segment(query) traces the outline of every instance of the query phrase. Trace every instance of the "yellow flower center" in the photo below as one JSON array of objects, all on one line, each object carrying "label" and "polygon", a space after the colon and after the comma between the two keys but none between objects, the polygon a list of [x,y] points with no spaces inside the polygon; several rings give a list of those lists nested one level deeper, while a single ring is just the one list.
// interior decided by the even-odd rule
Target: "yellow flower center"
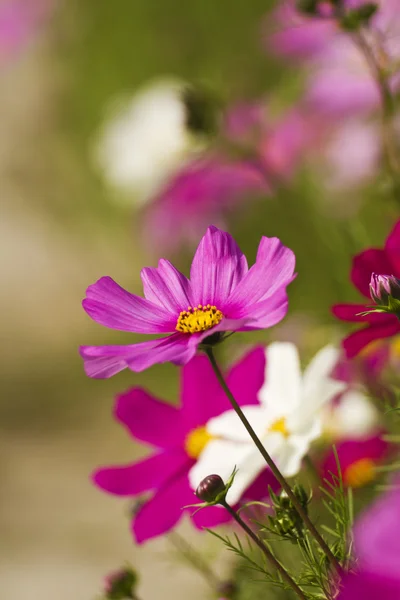
[{"label": "yellow flower center", "polygon": [[276,420],[269,428],[268,431],[271,432],[276,432],[280,433],[286,438],[288,438],[290,434],[287,428],[286,421],[285,417],[280,417],[282,418]]},{"label": "yellow flower center", "polygon": [[371,482],[375,477],[376,472],[376,468],[375,464],[370,458],[364,458],[357,461],[352,464],[344,471],[343,478],[344,481],[347,486],[355,488],[361,487]]},{"label": "yellow flower center", "polygon": [[183,333],[194,333],[208,330],[220,323],[223,318],[223,313],[214,306],[209,305],[199,305],[196,307],[188,307],[187,311],[183,311],[181,312],[177,321],[176,330]]},{"label": "yellow flower center", "polygon": [[191,431],[186,437],[184,444],[185,451],[190,458],[197,459],[208,443],[213,437],[207,432],[206,427],[200,426]]}]

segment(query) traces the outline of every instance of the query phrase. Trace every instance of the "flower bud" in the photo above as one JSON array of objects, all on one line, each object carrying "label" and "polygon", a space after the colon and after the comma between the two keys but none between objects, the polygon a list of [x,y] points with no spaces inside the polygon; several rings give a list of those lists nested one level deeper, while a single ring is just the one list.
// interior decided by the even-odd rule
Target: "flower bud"
[{"label": "flower bud", "polygon": [[125,567],[113,572],[106,576],[104,588],[105,596],[106,600],[125,600],[134,598],[134,588],[137,582],[137,574],[129,567]]},{"label": "flower bud", "polygon": [[301,484],[295,484],[293,488],[293,492],[300,503],[304,509],[306,509],[310,501],[310,499],[307,493],[304,488]]},{"label": "flower bud", "polygon": [[197,488],[196,493],[197,497],[205,502],[214,502],[219,498],[217,497],[221,495],[226,491],[226,486],[224,482],[220,476],[216,474],[213,474],[206,477],[202,480]]},{"label": "flower bud", "polygon": [[227,580],[229,581],[224,581],[219,584],[218,586],[217,593],[225,599],[228,600],[232,598],[233,598],[237,591],[237,585],[232,581]]},{"label": "flower bud", "polygon": [[391,297],[396,300],[400,300],[400,280],[392,275],[382,275],[373,273],[371,277],[370,286],[370,294],[373,301],[378,305],[387,307]]}]

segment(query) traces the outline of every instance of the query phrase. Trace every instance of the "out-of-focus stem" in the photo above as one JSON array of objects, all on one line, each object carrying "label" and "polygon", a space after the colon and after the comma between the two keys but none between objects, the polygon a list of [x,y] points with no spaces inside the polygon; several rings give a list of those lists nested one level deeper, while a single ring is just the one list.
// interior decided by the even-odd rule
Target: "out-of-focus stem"
[{"label": "out-of-focus stem", "polygon": [[400,175],[400,162],[396,140],[394,134],[394,126],[393,121],[395,113],[395,104],[388,80],[386,71],[380,64],[363,31],[360,30],[352,35],[355,43],[365,58],[371,72],[372,76],[375,81],[380,95],[382,111],[381,124],[383,145],[386,159],[387,167],[394,181],[396,191],[399,190],[400,183],[399,179]]},{"label": "out-of-focus stem", "polygon": [[242,422],[252,440],[267,464],[278,481],[287,494],[299,516],[312,535],[320,546],[332,566],[338,573],[342,572],[341,566],[325,541],[309,517],[306,511],[301,504],[288,483],[274,462],[255,432],[250,423],[244,414],[226,383],[221,371],[217,363],[213,352],[212,347],[207,347],[206,352],[218,380],[236,413]]},{"label": "out-of-focus stem", "polygon": [[173,545],[192,565],[203,577],[215,593],[218,590],[222,582],[216,575],[212,569],[199,553],[187,542],[185,538],[175,531],[168,534],[168,539]]}]

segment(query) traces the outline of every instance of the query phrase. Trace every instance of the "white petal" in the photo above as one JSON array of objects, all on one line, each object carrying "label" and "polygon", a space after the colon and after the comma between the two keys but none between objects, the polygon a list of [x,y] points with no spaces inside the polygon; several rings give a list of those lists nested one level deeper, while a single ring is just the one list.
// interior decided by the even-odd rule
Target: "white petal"
[{"label": "white petal", "polygon": [[[249,443],[251,439],[245,427],[234,410],[229,410],[222,414],[209,420],[206,426],[207,430],[211,435],[229,440],[245,443]],[[262,437],[270,425],[266,409],[262,406],[248,406],[241,409],[258,436]]]},{"label": "white petal", "polygon": [[276,464],[285,477],[293,477],[300,471],[303,458],[308,452],[310,445],[310,439],[306,436],[291,436],[282,447],[276,458]]},{"label": "white petal", "polygon": [[330,375],[339,357],[339,353],[333,346],[326,346],[316,355],[307,368],[304,374],[303,401],[301,407],[297,413],[296,417],[298,421],[296,428],[301,428],[317,414],[321,410],[322,406],[331,400],[338,394],[342,392],[347,387],[346,383],[332,379]]},{"label": "white petal", "polygon": [[379,420],[379,413],[372,403],[365,395],[358,391],[353,390],[344,394],[339,403],[331,412],[332,418],[332,422],[327,424],[328,431],[333,425],[333,430],[337,437],[357,439],[365,437],[375,429]]},{"label": "white petal", "polygon": [[276,342],[268,346],[266,354],[267,358],[266,363],[266,380],[259,393],[260,402],[267,407],[269,415],[276,419],[282,417],[289,415],[299,404],[301,400],[302,380],[299,359],[297,349],[293,344]]},{"label": "white petal", "polygon": [[197,462],[192,468],[189,473],[189,481],[192,488],[196,489],[202,479],[211,474],[218,474],[226,482],[232,473],[235,466],[238,470],[233,484],[227,496],[228,503],[236,504],[250,484],[255,480],[258,475],[265,467],[265,463],[258,451],[252,443],[248,444],[240,444],[233,442],[222,440],[214,440],[209,443],[200,456]]}]

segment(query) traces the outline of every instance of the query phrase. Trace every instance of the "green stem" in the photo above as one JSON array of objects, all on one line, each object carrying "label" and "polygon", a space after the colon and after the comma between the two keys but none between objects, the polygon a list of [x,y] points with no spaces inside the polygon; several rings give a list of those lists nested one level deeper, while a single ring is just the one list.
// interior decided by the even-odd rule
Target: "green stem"
[{"label": "green stem", "polygon": [[168,534],[168,539],[173,545],[190,563],[204,578],[210,586],[214,592],[217,592],[222,582],[218,578],[210,567],[199,553],[195,551],[191,545],[178,533],[175,531]]},{"label": "green stem", "polygon": [[243,520],[237,512],[224,500],[221,504],[229,513],[233,518],[260,549],[264,554],[270,563],[274,566],[281,576],[282,578],[302,600],[307,600],[307,597],[281,564],[275,557],[268,547],[265,544]]},{"label": "green stem", "polygon": [[253,429],[227,385],[216,361],[212,347],[207,347],[206,352],[217,378],[236,413],[242,422],[252,440],[279,483],[283,489],[284,489],[303,522],[318,543],[328,559],[332,567],[339,573],[342,571],[341,566],[331,551],[329,547],[312,522],[307,513],[293,492],[290,486],[276,465]]},{"label": "green stem", "polygon": [[373,77],[375,81],[381,98],[382,114],[382,135],[383,143],[386,159],[387,167],[393,179],[395,192],[399,191],[399,185],[400,164],[397,147],[393,132],[393,120],[395,112],[395,105],[393,96],[388,81],[386,72],[379,63],[374,52],[364,34],[362,30],[352,35],[354,42],[364,56]]}]

